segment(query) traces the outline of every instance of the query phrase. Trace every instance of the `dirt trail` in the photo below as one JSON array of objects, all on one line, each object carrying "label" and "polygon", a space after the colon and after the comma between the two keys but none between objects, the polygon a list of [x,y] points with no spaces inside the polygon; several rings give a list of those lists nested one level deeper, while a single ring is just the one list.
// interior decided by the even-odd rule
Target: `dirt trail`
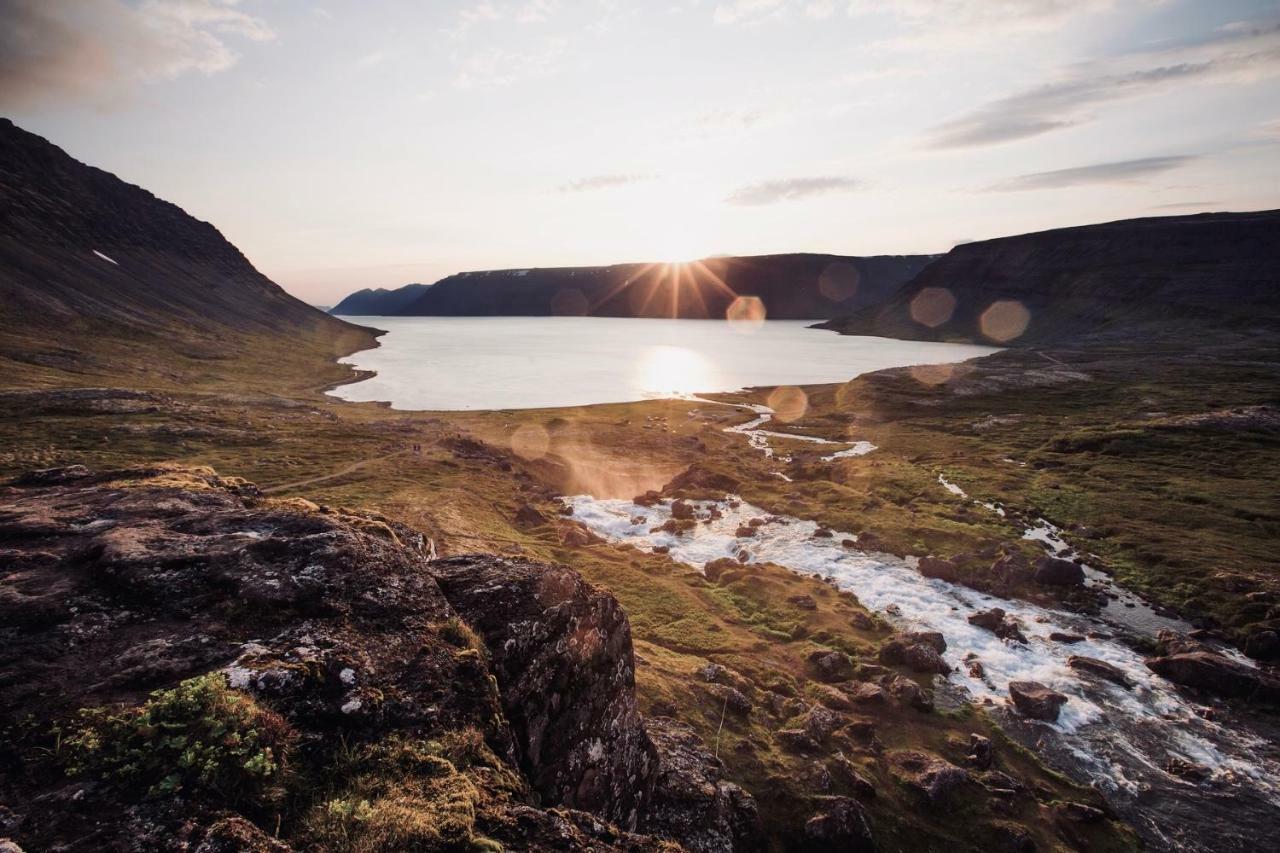
[{"label": "dirt trail", "polygon": [[410,450],[401,450],[360,460],[330,473],[309,478],[269,487],[261,489],[264,494],[271,494],[298,488],[338,478],[354,472],[376,462],[410,453]]}]

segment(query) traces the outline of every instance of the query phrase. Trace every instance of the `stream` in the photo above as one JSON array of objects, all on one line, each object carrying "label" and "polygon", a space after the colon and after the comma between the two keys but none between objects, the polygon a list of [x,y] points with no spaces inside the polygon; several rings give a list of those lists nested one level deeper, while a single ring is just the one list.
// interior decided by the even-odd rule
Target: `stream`
[{"label": "stream", "polygon": [[[1035,750],[1050,764],[1101,791],[1115,810],[1131,823],[1153,849],[1204,852],[1261,850],[1259,840],[1280,833],[1280,760],[1273,737],[1259,733],[1265,721],[1244,718],[1224,704],[1199,705],[1145,666],[1143,655],[1115,638],[1118,632],[1151,636],[1162,627],[1185,633],[1192,626],[1159,613],[1137,597],[1115,587],[1104,573],[1084,565],[1090,584],[1109,594],[1099,615],[1091,616],[1000,598],[918,573],[915,559],[855,550],[839,544],[856,536],[835,530],[830,538],[815,538],[816,522],[771,514],[727,494],[721,501],[692,502],[700,524],[682,536],[657,529],[670,517],[670,500],[648,508],[628,501],[581,495],[564,499],[578,521],[609,541],[648,550],[664,546],[672,559],[700,570],[710,560],[746,553],[748,562],[768,562],[829,580],[900,629],[941,631],[947,643],[946,659],[954,671],[937,683],[940,694],[986,706],[1009,734]],[[1017,679],[1040,682],[1069,697],[1055,724],[1025,719],[1008,707],[1008,683]],[[745,434],[752,447],[774,457],[769,439],[775,437],[849,446],[845,456],[875,448],[867,443],[837,442],[762,430],[773,414],[764,406],[749,406],[757,418],[727,431]],[[1000,607],[1020,623],[1026,644],[1004,639],[967,621],[970,614]],[[1066,664],[1072,654],[1096,658],[1120,669],[1131,684],[1127,688],[1077,672]],[[1070,559],[1076,556],[1051,523],[1038,518],[1023,536],[1040,542],[1048,553]],[[1169,772],[1170,760],[1200,769],[1202,779],[1191,779]],[[766,519],[753,536],[737,537],[736,531],[753,519]],[[1086,638],[1071,644],[1049,639],[1052,633],[1073,634]],[[958,497],[970,498],[940,475],[939,484]],[[1253,664],[1230,648],[1218,650],[1245,665]],[[982,673],[971,674],[967,662],[980,660]],[[975,501],[1004,517],[1000,505]]]}]

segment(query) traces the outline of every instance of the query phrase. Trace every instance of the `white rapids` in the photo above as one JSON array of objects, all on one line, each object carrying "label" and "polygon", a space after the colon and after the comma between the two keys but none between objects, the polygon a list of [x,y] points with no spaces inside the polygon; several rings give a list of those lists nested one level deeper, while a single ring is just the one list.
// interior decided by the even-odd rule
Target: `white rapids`
[{"label": "white rapids", "polygon": [[[955,670],[946,681],[977,702],[1005,706],[1010,680],[1033,680],[1047,685],[1069,697],[1056,724],[1042,724],[1102,790],[1130,799],[1136,798],[1170,758],[1179,757],[1209,770],[1209,785],[1225,791],[1247,785],[1271,806],[1280,806],[1280,765],[1266,757],[1267,743],[1249,733],[1205,719],[1202,709],[1145,666],[1142,654],[1111,638],[1112,626],[1099,620],[990,595],[919,574],[912,560],[848,549],[839,544],[853,535],[835,531],[832,538],[814,538],[815,522],[772,515],[729,496],[724,501],[695,503],[701,523],[683,536],[654,530],[670,517],[670,502],[646,508],[626,500],[604,500],[584,495],[565,499],[576,519],[607,540],[649,550],[663,545],[673,560],[701,569],[708,561],[747,552],[749,562],[768,562],[829,579],[900,628],[939,630],[947,641],[945,657]],[[969,615],[998,606],[1019,621],[1028,644],[1006,641],[968,622]],[[1096,658],[1121,669],[1133,685],[1132,689],[1088,678],[1066,665],[1072,654]],[[736,530],[755,517],[767,519],[753,537],[736,537]],[[1049,639],[1051,632],[1085,635],[1088,639],[1070,644]],[[983,676],[971,677],[965,664],[975,656],[982,664]]]}]

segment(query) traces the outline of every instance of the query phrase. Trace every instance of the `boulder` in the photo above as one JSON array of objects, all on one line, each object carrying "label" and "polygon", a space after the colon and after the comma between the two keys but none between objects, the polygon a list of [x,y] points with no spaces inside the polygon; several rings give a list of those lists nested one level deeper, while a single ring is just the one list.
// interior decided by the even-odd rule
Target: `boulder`
[{"label": "boulder", "polygon": [[1067,697],[1037,682],[1027,681],[1010,681],[1008,687],[1009,693],[1017,709],[1023,716],[1046,721],[1056,721],[1059,715],[1061,706],[1067,702]]},{"label": "boulder", "polygon": [[1035,582],[1043,585],[1054,586],[1081,586],[1084,582],[1084,573],[1081,566],[1068,560],[1046,556],[1036,560],[1033,576]]},{"label": "boulder", "polygon": [[991,767],[993,758],[991,741],[986,737],[973,733],[970,737],[969,748],[967,758],[968,762],[979,770],[986,770]]},{"label": "boulder", "polygon": [[851,701],[860,705],[874,705],[885,704],[885,692],[883,688],[873,683],[859,683],[848,689],[848,695]]},{"label": "boulder", "polygon": [[629,623],[617,600],[565,567],[494,557],[458,557],[432,562],[431,571],[449,603],[484,639],[509,721],[533,786],[546,801],[596,813],[631,830],[654,778],[656,755],[643,727],[634,692],[634,664]]},{"label": "boulder", "polygon": [[893,699],[901,704],[907,705],[923,712],[931,712],[935,708],[931,695],[913,680],[902,675],[892,674],[885,677],[882,683],[883,688]]},{"label": "boulder", "polygon": [[518,525],[525,527],[533,527],[546,523],[546,517],[534,507],[527,503],[523,503],[517,510],[515,514],[515,520]]},{"label": "boulder", "polygon": [[938,804],[959,787],[969,781],[969,774],[964,770],[935,755],[919,751],[910,750],[891,753],[887,757],[894,776],[900,783],[922,795],[931,804]]},{"label": "boulder", "polygon": [[817,604],[813,597],[807,594],[798,594],[787,597],[787,602],[800,609],[807,610],[816,610]]},{"label": "boulder", "polygon": [[1114,683],[1127,689],[1132,687],[1131,681],[1127,675],[1117,667],[1109,663],[1095,658],[1077,655],[1071,655],[1067,661],[1068,666],[1078,671],[1083,672]]},{"label": "boulder", "polygon": [[857,796],[867,799],[874,799],[877,794],[875,786],[862,774],[854,763],[842,754],[837,753],[829,762],[833,775],[850,788]]},{"label": "boulder", "polygon": [[1068,644],[1075,644],[1084,641],[1086,638],[1082,635],[1072,633],[1060,632],[1054,632],[1049,633],[1049,639],[1053,641]]},{"label": "boulder", "polygon": [[913,671],[924,673],[949,674],[952,668],[942,659],[941,654],[946,648],[946,643],[941,634],[936,632],[912,632],[898,634],[892,637],[883,644],[879,653],[879,659],[882,664],[906,666]]},{"label": "boulder", "polygon": [[848,853],[874,853],[878,849],[875,843],[862,806],[856,801],[847,797],[814,797],[818,810],[806,822],[804,828],[804,849],[816,851],[844,851]]},{"label": "boulder", "polygon": [[1254,632],[1247,637],[1243,649],[1244,653],[1255,660],[1270,661],[1280,658],[1280,635],[1274,630],[1267,629]]},{"label": "boulder", "polygon": [[845,653],[834,650],[826,650],[820,649],[810,653],[807,658],[808,667],[817,680],[827,683],[835,683],[847,681],[853,678],[855,672],[853,663]]},{"label": "boulder", "polygon": [[658,768],[652,796],[640,825],[642,832],[679,840],[683,848],[694,853],[730,853],[754,848],[759,828],[757,807],[751,795],[737,785],[723,779],[724,765],[711,754],[693,729],[688,725],[666,717],[647,719],[646,726],[658,756]]},{"label": "boulder", "polygon": [[1213,695],[1229,698],[1253,699],[1272,702],[1280,701],[1280,681],[1265,674],[1213,652],[1199,650],[1146,659],[1146,664],[1152,671],[1175,683],[1200,690]]},{"label": "boulder", "polygon": [[726,713],[739,717],[745,717],[749,715],[753,706],[751,700],[742,692],[734,687],[717,683],[711,687],[709,691]]},{"label": "boulder", "polygon": [[1003,609],[998,607],[972,614],[968,619],[969,623],[993,632],[996,636],[1025,644],[1027,640],[1021,631],[1019,625],[1016,620],[1006,614]]},{"label": "boulder", "polygon": [[919,560],[918,569],[921,575],[925,577],[939,579],[954,583],[958,578],[958,567],[951,561],[933,556],[926,556]]},{"label": "boulder", "polygon": [[789,728],[779,730],[774,733],[774,738],[785,752],[804,754],[813,754],[821,751],[820,745],[802,728]]},{"label": "boulder", "polygon": [[835,731],[848,722],[848,717],[821,705],[814,705],[805,715],[801,722],[802,728],[813,740],[820,742],[824,741],[832,735]]},{"label": "boulder", "polygon": [[689,520],[694,518],[694,509],[692,505],[683,500],[675,500],[671,505],[670,509],[672,517],[678,520]]}]

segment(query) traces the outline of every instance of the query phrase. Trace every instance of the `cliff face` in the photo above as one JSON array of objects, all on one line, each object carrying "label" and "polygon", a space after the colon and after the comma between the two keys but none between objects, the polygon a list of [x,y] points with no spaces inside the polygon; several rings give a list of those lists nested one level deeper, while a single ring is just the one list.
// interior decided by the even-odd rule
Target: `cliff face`
[{"label": "cliff face", "polygon": [[[286,851],[290,849],[494,849],[491,838],[508,849],[679,850],[635,827],[660,835],[708,811],[704,799],[687,792],[722,788],[719,763],[700,746],[665,749],[651,741],[636,706],[630,627],[615,598],[563,567],[478,555],[436,562],[424,537],[402,524],[291,500],[264,499],[253,485],[203,468],[156,466],[96,474],[78,466],[32,473],[0,489],[0,548],[7,573],[0,586],[0,779],[5,833],[32,849],[180,849]],[[702,850],[749,849],[756,811],[748,794],[738,793]]]},{"label": "cliff face", "polygon": [[391,315],[410,304],[432,286],[428,284],[413,283],[394,289],[380,288],[372,289],[366,288],[351,294],[329,309],[330,315],[351,316],[374,316]]},{"label": "cliff face", "polygon": [[610,266],[508,270],[460,273],[441,280],[399,309],[388,307],[392,300],[384,296],[380,302],[386,313],[408,316],[533,316],[574,315],[618,317],[721,319],[736,296],[757,296],[763,303],[769,319],[818,319],[832,317],[883,301],[932,260],[930,256],[851,257],[815,254],[790,254],[766,256],[710,258],[685,264],[622,264]]},{"label": "cliff face", "polygon": [[262,274],[211,225],[106,172],[81,163],[42,138],[0,118],[0,359],[82,370],[111,349],[150,350],[162,361],[169,352],[194,352],[205,358],[230,358],[254,336],[269,335],[279,344],[313,347],[322,352],[349,351],[373,344],[370,332],[327,316],[286,293]]},{"label": "cliff face", "polygon": [[[967,340],[1015,345],[1070,341],[1083,336],[1121,341],[1134,336],[1195,334],[1197,329],[1262,330],[1280,327],[1280,210],[1139,219],[1049,231],[960,245],[925,269],[885,303],[823,325],[845,333],[932,340]],[[1010,306],[1015,301],[1026,313]]]}]

